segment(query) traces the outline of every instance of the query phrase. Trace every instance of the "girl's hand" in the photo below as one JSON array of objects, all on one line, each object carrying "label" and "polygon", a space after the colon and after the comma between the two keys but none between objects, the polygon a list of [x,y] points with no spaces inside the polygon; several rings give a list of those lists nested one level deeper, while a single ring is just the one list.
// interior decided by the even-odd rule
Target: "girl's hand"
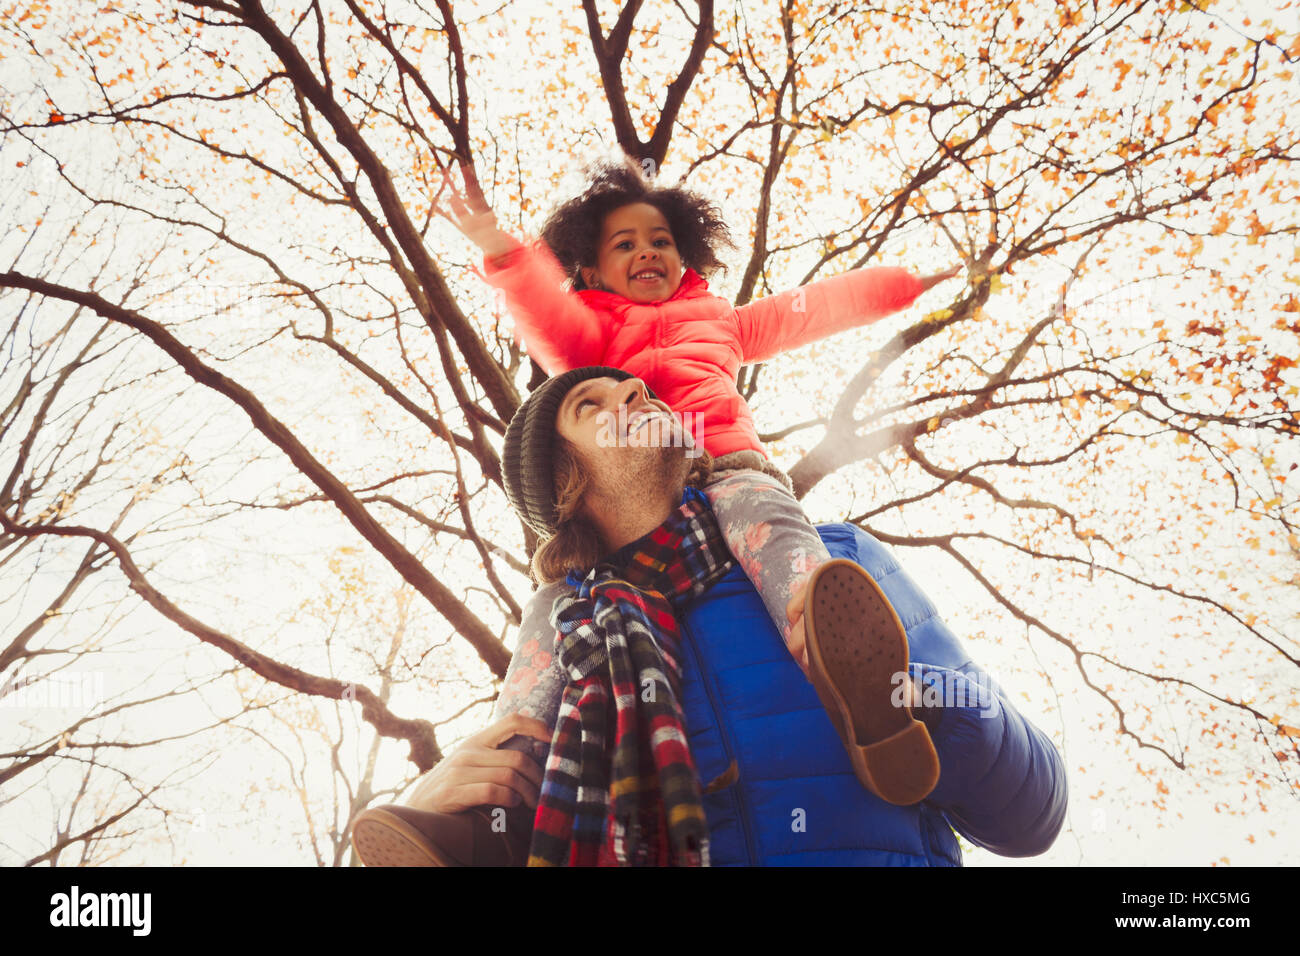
[{"label": "girl's hand", "polygon": [[481,211],[473,211],[458,197],[452,194],[449,199],[452,210],[452,220],[459,230],[479,247],[488,258],[497,259],[514,249],[516,244],[498,228],[495,215],[491,209],[485,208]]},{"label": "girl's hand", "polygon": [[495,213],[485,205],[480,209],[472,209],[449,182],[447,192],[448,203],[452,213],[448,217],[457,228],[481,249],[486,256],[493,259],[498,259],[515,248],[516,243],[498,228]]},{"label": "girl's hand", "polygon": [[961,266],[955,266],[943,272],[921,277],[920,280],[924,291],[929,289],[935,285],[946,280],[960,275],[962,268]]}]

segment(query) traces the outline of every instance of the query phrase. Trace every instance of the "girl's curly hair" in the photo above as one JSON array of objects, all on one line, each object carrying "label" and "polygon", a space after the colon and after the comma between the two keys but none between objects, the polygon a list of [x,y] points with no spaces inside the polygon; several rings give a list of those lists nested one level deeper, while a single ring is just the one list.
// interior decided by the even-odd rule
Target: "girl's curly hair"
[{"label": "girl's curly hair", "polygon": [[633,203],[647,203],[658,209],[667,221],[684,266],[706,277],[724,267],[718,255],[719,250],[733,245],[727,228],[716,205],[704,197],[679,187],[658,187],[647,181],[638,166],[630,160],[622,164],[603,162],[591,167],[591,182],[582,194],[562,204],[547,220],[540,237],[548,245],[577,290],[587,288],[579,269],[596,265],[598,244],[605,217],[614,210]]}]

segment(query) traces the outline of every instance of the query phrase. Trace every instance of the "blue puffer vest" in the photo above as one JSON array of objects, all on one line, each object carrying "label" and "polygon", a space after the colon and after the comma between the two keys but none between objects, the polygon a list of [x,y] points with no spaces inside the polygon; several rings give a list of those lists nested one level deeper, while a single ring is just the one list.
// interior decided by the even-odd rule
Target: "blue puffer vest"
[{"label": "blue puffer vest", "polygon": [[713,865],[824,865],[961,866],[961,854],[953,828],[976,844],[1003,855],[1026,856],[1043,852],[1053,842],[1064,820],[1067,788],[1063,762],[1049,739],[1016,712],[998,686],[974,664],[928,600],[883,544],[847,523],[818,528],[832,555],[857,561],[881,586],[908,631],[913,679],[946,705],[933,737],[942,768],[940,783],[925,802],[909,807],[892,806],[866,791],[857,780],[839,739],[814,690],[791,657],[752,585],[737,566],[687,610],[683,623],[684,667],[683,702],[692,751],[703,783],[721,776],[734,759],[740,774],[737,782],[705,797]]}]

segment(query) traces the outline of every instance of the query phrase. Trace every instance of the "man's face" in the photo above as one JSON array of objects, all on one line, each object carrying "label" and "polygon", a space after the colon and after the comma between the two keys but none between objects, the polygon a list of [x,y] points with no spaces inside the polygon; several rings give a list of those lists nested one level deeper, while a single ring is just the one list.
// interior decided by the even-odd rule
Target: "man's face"
[{"label": "man's face", "polygon": [[556,433],[571,444],[585,465],[591,480],[589,490],[596,501],[625,502],[630,507],[640,504],[648,496],[655,498],[668,493],[679,494],[690,465],[690,437],[683,434],[681,423],[665,403],[648,397],[644,383],[634,378],[621,381],[604,376],[575,384],[560,404],[556,421]]},{"label": "man's face", "polygon": [[616,209],[605,217],[598,246],[596,267],[582,270],[588,286],[605,288],[640,304],[667,300],[678,290],[683,274],[682,261],[666,219],[657,208],[646,203],[635,203]]}]

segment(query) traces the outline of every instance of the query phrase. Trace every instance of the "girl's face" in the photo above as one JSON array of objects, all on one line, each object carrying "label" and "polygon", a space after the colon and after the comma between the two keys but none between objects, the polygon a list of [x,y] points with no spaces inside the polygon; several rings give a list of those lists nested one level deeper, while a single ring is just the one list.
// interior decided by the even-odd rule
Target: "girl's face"
[{"label": "girl's face", "polygon": [[596,267],[584,267],[581,272],[588,287],[605,289],[640,303],[658,302],[670,298],[679,286],[683,272],[681,259],[666,219],[656,207],[646,203],[634,203],[616,209],[605,217],[597,248]]}]

